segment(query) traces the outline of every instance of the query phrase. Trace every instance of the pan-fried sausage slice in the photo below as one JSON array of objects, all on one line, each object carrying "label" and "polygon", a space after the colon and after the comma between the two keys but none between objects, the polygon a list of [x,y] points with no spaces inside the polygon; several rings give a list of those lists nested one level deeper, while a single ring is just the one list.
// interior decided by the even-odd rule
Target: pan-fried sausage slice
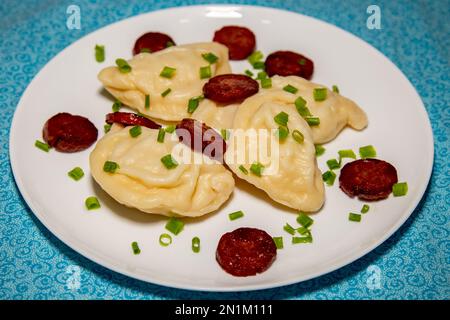
[{"label": "pan-fried sausage slice", "polygon": [[166,34],[161,33],[157,32],[148,32],[143,35],[136,40],[133,50],[134,55],[138,54],[142,52],[142,50],[147,51],[151,53],[162,50],[170,46],[174,46],[176,44],[171,37]]},{"label": "pan-fried sausage slice", "polygon": [[267,56],[265,63],[265,69],[268,75],[271,77],[274,75],[287,76],[295,75],[309,80],[311,79],[314,69],[313,61],[302,55],[291,51],[277,51]]},{"label": "pan-fried sausage slice", "polygon": [[214,37],[212,41],[220,43],[228,47],[229,51],[229,56],[230,60],[241,60],[245,59],[254,51],[256,44],[256,39],[254,33],[250,30],[248,28],[236,26],[226,26],[216,31]]},{"label": "pan-fried sausage slice", "polygon": [[224,104],[229,104],[241,101],[255,94],[259,91],[259,86],[257,81],[245,75],[231,74],[227,74],[223,75],[219,75],[212,78],[204,85],[203,92],[205,97],[213,101]]},{"label": "pan-fried sausage slice", "polygon": [[106,122],[109,124],[116,123],[120,124],[124,126],[133,126],[138,125],[146,127],[152,129],[158,129],[162,126],[158,124],[147,118],[134,113],[118,112],[113,112],[115,113],[110,113],[106,115]]}]

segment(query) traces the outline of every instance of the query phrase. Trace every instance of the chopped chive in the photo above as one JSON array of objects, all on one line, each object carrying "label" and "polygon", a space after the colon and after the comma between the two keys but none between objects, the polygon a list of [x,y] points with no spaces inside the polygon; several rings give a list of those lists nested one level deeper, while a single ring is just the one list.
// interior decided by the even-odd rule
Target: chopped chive
[{"label": "chopped chive", "polygon": [[166,168],[168,169],[172,169],[178,166],[178,164],[175,160],[171,155],[172,154],[169,154],[161,158],[161,161]]},{"label": "chopped chive", "polygon": [[286,223],[286,224],[283,228],[283,230],[287,232],[292,235],[294,235],[296,230],[290,225],[288,224],[290,223]]},{"label": "chopped chive", "polygon": [[200,239],[198,237],[194,237],[192,240],[192,250],[195,254],[196,253],[200,252]]},{"label": "chopped chive", "polygon": [[113,112],[117,112],[121,109],[122,105],[121,101],[120,101],[116,99],[112,106],[112,110]]},{"label": "chopped chive", "polygon": [[296,229],[296,231],[301,235],[311,235],[311,233],[309,229],[305,227],[302,226]]},{"label": "chopped chive", "polygon": [[265,69],[265,63],[262,61],[258,61],[256,62],[252,65],[254,69]]},{"label": "chopped chive", "polygon": [[254,162],[250,167],[250,171],[255,175],[259,177],[263,176],[262,175],[263,169],[264,171],[264,167],[261,163],[257,162]]},{"label": "chopped chive", "polygon": [[172,41],[168,41],[166,44],[166,48],[171,47],[176,45],[172,42]]},{"label": "chopped chive", "polygon": [[229,220],[232,221],[240,218],[244,216],[244,213],[241,211],[238,211],[231,213],[227,216],[229,216]]},{"label": "chopped chive", "polygon": [[245,174],[246,176],[248,174],[248,170],[242,165],[240,165],[239,168],[239,170]]},{"label": "chopped chive", "polygon": [[340,167],[340,163],[335,159],[330,159],[326,161],[327,165],[330,170],[339,169]]},{"label": "chopped chive", "polygon": [[165,126],[165,131],[168,133],[173,133],[175,131],[176,127],[175,125],[170,125],[166,127]]},{"label": "chopped chive", "polygon": [[310,227],[314,222],[314,220],[304,213],[302,212],[300,212],[297,218],[297,222],[302,226],[306,228]]},{"label": "chopped chive", "polygon": [[167,89],[163,92],[161,94],[162,97],[166,97],[172,90],[173,89],[169,88]]},{"label": "chopped chive", "polygon": [[149,109],[150,107],[150,95],[145,95],[145,109]]},{"label": "chopped chive", "polygon": [[297,62],[301,65],[304,66],[306,63],[306,59],[302,58]]},{"label": "chopped chive", "polygon": [[160,128],[158,132],[157,141],[157,142],[162,143],[164,142],[165,134],[166,131],[162,128]]},{"label": "chopped chive", "polygon": [[306,117],[305,119],[309,126],[316,126],[320,125],[320,118],[316,117]]},{"label": "chopped chive", "polygon": [[256,62],[258,62],[262,60],[264,56],[261,51],[254,51],[247,59],[249,63],[253,66]]},{"label": "chopped chive", "polygon": [[111,173],[115,173],[117,169],[121,168],[120,167],[116,162],[110,161],[105,161],[103,168],[103,171],[106,172]]},{"label": "chopped chive", "polygon": [[104,127],[104,131],[105,135],[107,133],[111,130],[112,124],[105,124]]},{"label": "chopped chive", "polygon": [[347,149],[345,150],[340,150],[338,151],[339,157],[339,162],[341,163],[343,158],[349,158],[356,159],[356,154],[351,149]]},{"label": "chopped chive", "polygon": [[88,210],[92,210],[100,208],[101,206],[98,200],[95,196],[91,196],[91,197],[86,198],[85,203],[85,205]]},{"label": "chopped chive", "polygon": [[160,235],[159,240],[160,245],[165,247],[170,245],[172,242],[172,238],[169,234],[165,233],[164,233]]},{"label": "chopped chive", "polygon": [[183,230],[184,226],[184,222],[174,217],[173,217],[169,219],[165,226],[165,229],[169,231],[175,235],[177,235]]},{"label": "chopped chive", "polygon": [[251,71],[247,69],[247,71],[246,69],[244,73],[248,76],[251,77],[255,76],[253,75],[255,74]]},{"label": "chopped chive", "polygon": [[348,220],[351,221],[356,222],[360,222],[361,220],[361,215],[359,214],[353,213],[349,213]]},{"label": "chopped chive", "polygon": [[298,92],[298,89],[295,87],[289,84],[287,85],[284,87],[283,86],[283,90],[290,93],[295,94]]},{"label": "chopped chive", "polygon": [[288,137],[289,133],[289,129],[287,127],[283,126],[279,126],[276,132],[276,134],[280,141],[283,141]]},{"label": "chopped chive", "polygon": [[360,156],[362,159],[369,158],[375,158],[377,154],[375,149],[372,145],[369,145],[361,147],[360,146],[359,151]]},{"label": "chopped chive", "polygon": [[96,45],[95,48],[95,55],[96,61],[100,63],[105,61],[105,47],[102,45]]},{"label": "chopped chive", "polygon": [[322,178],[323,180],[327,185],[332,186],[334,183],[336,178],[336,174],[333,171],[329,170],[322,174]]},{"label": "chopped chive", "polygon": [[318,157],[324,154],[326,150],[322,145],[315,145],[315,153],[317,157]]},{"label": "chopped chive", "polygon": [[306,117],[311,117],[312,115],[307,107],[306,108],[307,101],[302,98],[303,97],[299,97],[294,101],[297,110],[300,115],[305,118]]},{"label": "chopped chive", "polygon": [[214,64],[219,58],[211,52],[207,53],[202,54],[203,59],[210,63],[210,64]]},{"label": "chopped chive", "polygon": [[278,124],[282,126],[287,126],[287,124],[289,119],[289,115],[285,112],[280,112],[274,117],[274,121]]},{"label": "chopped chive", "polygon": [[228,140],[229,138],[230,133],[229,132],[227,129],[221,129],[221,135],[224,140]]},{"label": "chopped chive", "polygon": [[131,246],[134,254],[137,255],[141,253],[141,251],[139,247],[137,242],[132,242]]},{"label": "chopped chive", "polygon": [[273,237],[273,240],[277,249],[283,249],[284,246],[283,241],[283,237]]},{"label": "chopped chive", "polygon": [[208,66],[201,67],[199,71],[200,79],[206,79],[211,78],[212,74],[211,68],[209,64]]},{"label": "chopped chive", "polygon": [[142,133],[142,127],[138,125],[135,125],[137,126],[133,126],[130,130],[129,128],[129,132],[130,136],[134,138],[138,136]]},{"label": "chopped chive", "polygon": [[84,176],[84,171],[79,167],[75,167],[70,171],[68,172],[68,176],[72,178],[73,180],[78,181]]},{"label": "chopped chive", "polygon": [[333,85],[332,87],[332,91],[339,94],[340,92],[340,91],[337,85]]},{"label": "chopped chive", "polygon": [[326,100],[327,96],[327,89],[325,88],[315,88],[313,91],[314,100],[317,101],[322,101]]},{"label": "chopped chive", "polygon": [[308,236],[302,237],[292,237],[292,244],[311,243],[314,242],[311,235]]},{"label": "chopped chive", "polygon": [[304,137],[302,133],[298,130],[294,130],[292,133],[292,136],[295,141],[300,144],[302,144],[304,141]]},{"label": "chopped chive", "polygon": [[116,65],[117,65],[120,72],[123,73],[127,73],[131,72],[132,68],[128,63],[126,60],[119,58],[120,59],[116,59]]},{"label": "chopped chive", "polygon": [[200,101],[204,99],[203,95],[200,96],[191,98],[188,103],[188,113],[192,113],[197,109],[200,102]]},{"label": "chopped chive", "polygon": [[151,50],[148,48],[142,48],[139,53],[151,53]]},{"label": "chopped chive", "polygon": [[408,190],[408,186],[406,182],[400,182],[402,183],[398,183],[394,184],[392,188],[393,194],[396,197],[403,196],[407,194]]},{"label": "chopped chive", "polygon": [[271,88],[272,86],[272,79],[270,78],[267,78],[259,80],[261,81],[261,87],[265,89]]},{"label": "chopped chive", "polygon": [[369,211],[370,207],[369,205],[365,204],[364,204],[361,210],[361,213],[365,214],[366,213]]},{"label": "chopped chive", "polygon": [[256,79],[258,80],[267,79],[268,77],[267,73],[264,71],[260,71],[262,72],[258,72],[257,77]]},{"label": "chopped chive", "polygon": [[160,76],[166,78],[170,79],[174,76],[176,72],[176,68],[173,68],[168,66],[164,66],[163,70],[160,72]]},{"label": "chopped chive", "polygon": [[35,141],[35,146],[40,149],[46,152],[50,152],[49,151],[51,148],[51,146],[45,143],[38,140]]}]

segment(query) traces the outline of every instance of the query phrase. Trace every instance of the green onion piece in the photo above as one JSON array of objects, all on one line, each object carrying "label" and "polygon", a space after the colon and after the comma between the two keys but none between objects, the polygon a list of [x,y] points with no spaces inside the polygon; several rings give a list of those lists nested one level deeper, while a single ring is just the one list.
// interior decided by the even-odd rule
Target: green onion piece
[{"label": "green onion piece", "polygon": [[160,128],[158,132],[157,141],[157,142],[162,143],[164,142],[165,134],[166,131],[162,128]]},{"label": "green onion piece", "polygon": [[299,234],[304,235],[311,235],[311,233],[309,229],[302,226],[302,227],[297,228],[296,230]]},{"label": "green onion piece", "polygon": [[116,59],[116,63],[120,72],[123,73],[127,73],[131,72],[132,68],[128,63],[126,60],[122,59],[118,58],[120,59]]},{"label": "green onion piece", "polygon": [[252,65],[254,69],[265,69],[265,63],[262,61],[258,61],[256,62]]},{"label": "green onion piece", "polygon": [[166,44],[166,48],[171,47],[176,45],[172,42],[172,41],[168,41]]},{"label": "green onion piece", "polygon": [[85,203],[85,205],[88,210],[92,210],[100,208],[101,206],[98,200],[95,196],[91,196],[91,197],[86,198]]},{"label": "green onion piece", "polygon": [[338,151],[339,157],[339,161],[341,164],[342,159],[347,158],[357,159],[356,158],[356,154],[350,149],[346,149],[348,150],[340,150]]},{"label": "green onion piece", "polygon": [[316,157],[318,157],[324,154],[326,150],[322,145],[315,145],[315,151]]},{"label": "green onion piece", "polygon": [[148,48],[142,48],[139,53],[151,53],[151,50]]},{"label": "green onion piece", "polygon": [[359,214],[353,213],[349,213],[348,220],[351,221],[356,222],[360,222],[361,220],[361,215]]},{"label": "green onion piece", "polygon": [[360,146],[359,151],[360,156],[362,159],[369,158],[375,158],[377,154],[375,149],[372,145],[369,145],[361,147]]},{"label": "green onion piece", "polygon": [[365,214],[366,213],[369,211],[370,207],[369,205],[365,204],[364,204],[361,210],[361,213]]},{"label": "green onion piece", "polygon": [[314,242],[311,235],[308,236],[302,237],[292,237],[292,244],[311,243]]},{"label": "green onion piece", "polygon": [[283,249],[284,246],[283,241],[283,237],[273,237],[273,240],[277,249]]},{"label": "green onion piece", "polygon": [[139,247],[137,242],[132,242],[131,246],[134,254],[137,255],[141,253],[141,251]]},{"label": "green onion piece", "polygon": [[200,102],[200,101],[204,99],[204,96],[202,95],[200,96],[191,98],[188,103],[188,113],[192,113],[197,109]]},{"label": "green onion piece", "polygon": [[175,131],[176,127],[175,125],[170,125],[166,127],[165,126],[165,131],[168,133],[173,133]]},{"label": "green onion piece", "polygon": [[298,130],[294,130],[292,133],[292,136],[295,141],[300,144],[302,144],[304,141],[304,137],[302,133]]},{"label": "green onion piece", "polygon": [[50,148],[51,149],[50,145],[47,144],[38,140],[35,141],[35,146],[40,149],[46,152],[49,152]]},{"label": "green onion piece", "polygon": [[68,172],[68,176],[72,178],[73,180],[78,181],[84,176],[84,171],[79,167],[75,167],[70,171]]},{"label": "green onion piece", "polygon": [[268,78],[268,76],[266,72],[264,71],[260,71],[262,72],[258,72],[257,77],[257,78],[255,79],[260,80]]},{"label": "green onion piece", "polygon": [[204,59],[211,64],[214,64],[219,58],[211,52],[207,53],[202,54],[203,59]]},{"label": "green onion piece", "polygon": [[142,133],[142,129],[141,126],[137,125],[135,126],[133,126],[130,130],[129,128],[129,132],[130,136],[134,138],[138,136]]},{"label": "green onion piece", "polygon": [[328,166],[330,170],[339,169],[340,167],[340,163],[335,159],[331,159],[326,161],[327,165]]},{"label": "green onion piece", "polygon": [[320,118],[316,117],[306,117],[305,119],[309,126],[316,126],[320,125]]},{"label": "green onion piece", "polygon": [[176,68],[173,68],[168,66],[164,66],[163,70],[160,72],[160,76],[166,78],[170,79],[171,78],[175,75],[176,71]]},{"label": "green onion piece", "polygon": [[332,87],[332,91],[339,94],[340,92],[340,91],[337,85],[333,85]]},{"label": "green onion piece", "polygon": [[288,137],[289,133],[289,129],[287,127],[283,126],[279,126],[279,127],[276,132],[276,134],[280,141],[283,141]]},{"label": "green onion piece", "polygon": [[303,97],[299,97],[294,101],[295,105],[298,112],[303,118],[307,117],[311,117],[312,115],[307,107],[306,108],[307,101],[302,98]]},{"label": "green onion piece", "polygon": [[244,216],[244,213],[241,211],[237,211],[232,213],[231,213],[228,215],[231,222],[232,221],[238,219]]},{"label": "green onion piece", "polygon": [[150,107],[150,95],[145,95],[145,109],[149,109]]},{"label": "green onion piece", "polygon": [[255,51],[248,57],[248,61],[252,66],[257,62],[258,62],[262,60],[264,56],[261,51]]},{"label": "green onion piece", "polygon": [[112,111],[114,112],[118,112],[122,106],[122,105],[121,101],[120,101],[116,99],[112,106]]},{"label": "green onion piece", "polygon": [[211,78],[212,74],[211,68],[209,64],[208,66],[202,67],[201,67],[199,71],[200,79],[204,79]]},{"label": "green onion piece", "polygon": [[402,196],[406,195],[408,191],[408,186],[406,182],[400,182],[402,183],[398,183],[394,184],[392,188],[393,194],[395,197]]},{"label": "green onion piece", "polygon": [[175,235],[177,235],[183,230],[184,226],[184,222],[174,217],[171,217],[167,223],[166,222],[165,228],[169,231]]},{"label": "green onion piece", "polygon": [[287,85],[284,87],[283,86],[283,90],[290,93],[295,94],[298,92],[298,89],[295,87],[289,84]]},{"label": "green onion piece", "polygon": [[272,79],[270,78],[264,78],[266,79],[261,79],[261,87],[265,89],[271,88],[272,86]]},{"label": "green onion piece", "polygon": [[261,163],[257,162],[254,162],[250,167],[250,171],[255,175],[259,177],[261,177],[262,173],[264,169],[264,167]]},{"label": "green onion piece", "polygon": [[239,170],[245,174],[246,176],[248,174],[248,170],[242,165],[240,165],[239,168]]},{"label": "green onion piece", "polygon": [[160,235],[159,240],[160,245],[165,247],[170,245],[172,242],[172,238],[169,234],[165,233],[164,233]]},{"label": "green onion piece", "polygon": [[196,253],[200,252],[200,239],[198,237],[194,237],[192,240],[192,250],[195,254]]},{"label": "green onion piece", "polygon": [[105,124],[104,127],[104,131],[105,135],[107,133],[111,130],[112,124]]},{"label": "green onion piece", "polygon": [[96,45],[95,48],[95,55],[96,61],[100,63],[105,61],[105,47],[102,45]]},{"label": "green onion piece", "polygon": [[171,155],[172,154],[169,154],[161,158],[161,161],[166,168],[170,170],[178,166],[178,164],[175,160]]},{"label": "green onion piece", "polygon": [[255,74],[251,71],[247,69],[247,71],[246,69],[244,73],[248,76],[251,77],[255,76],[253,75]]},{"label": "green onion piece", "polygon": [[116,162],[110,161],[105,161],[103,168],[103,171],[106,172],[111,173],[115,173],[117,169],[121,168],[120,167]]},{"label": "green onion piece", "polygon": [[301,65],[304,66],[306,63],[306,59],[302,58],[297,62]]},{"label": "green onion piece", "polygon": [[230,133],[229,132],[227,129],[221,129],[221,135],[224,140],[228,140],[229,138]]},{"label": "green onion piece", "polygon": [[313,91],[314,100],[317,101],[322,101],[326,100],[327,96],[327,89],[325,88],[315,88]]},{"label": "green onion piece", "polygon": [[288,224],[290,223],[286,223],[286,224],[283,228],[285,231],[292,235],[294,235],[296,230],[290,225]]},{"label": "green onion piece", "polygon": [[278,124],[282,126],[287,126],[288,121],[289,117],[289,115],[285,112],[280,112],[274,117],[274,121]]},{"label": "green onion piece", "polygon": [[167,89],[163,92],[161,94],[162,97],[166,97],[172,90],[173,89],[169,88]]},{"label": "green onion piece", "polygon": [[328,185],[331,186],[334,184],[336,178],[336,174],[333,171],[329,170],[322,174],[323,181]]},{"label": "green onion piece", "polygon": [[304,213],[302,212],[300,212],[297,218],[297,222],[302,226],[306,228],[310,227],[313,224],[314,220]]}]

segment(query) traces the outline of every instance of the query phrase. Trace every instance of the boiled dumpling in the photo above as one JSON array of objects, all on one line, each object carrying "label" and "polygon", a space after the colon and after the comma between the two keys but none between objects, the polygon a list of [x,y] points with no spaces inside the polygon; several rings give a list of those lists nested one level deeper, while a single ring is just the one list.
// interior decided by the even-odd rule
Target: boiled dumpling
[{"label": "boiled dumpling", "polygon": [[[313,140],[315,144],[324,143],[333,140],[346,125],[358,130],[365,128],[368,124],[368,120],[364,111],[355,103],[351,100],[341,95],[327,89],[327,98],[323,101],[315,101],[313,94],[314,88],[324,88],[324,86],[316,84],[302,78],[295,76],[282,77],[280,76],[275,76],[271,78],[272,80],[272,88],[268,89],[263,89],[257,94],[249,98],[243,102],[239,109],[249,108],[254,109],[266,102],[275,102],[279,104],[289,105],[295,110],[294,102],[298,97],[302,97],[306,101],[306,105],[312,116],[320,118],[320,125],[311,127]],[[295,94],[282,90],[289,85],[299,90]]]},{"label": "boiled dumpling", "polygon": [[204,123],[213,128],[219,129],[230,129],[233,127],[233,123],[234,117],[236,112],[239,107],[239,104],[232,104],[224,106],[217,106],[217,104],[207,98],[199,103],[199,105],[195,112],[189,117],[200,121]]},{"label": "boiled dumpling", "polygon": [[[228,48],[218,43],[212,42],[210,43],[198,43],[172,47],[153,53],[141,53],[135,56],[128,62],[132,69],[130,73],[121,73],[117,67],[107,67],[100,72],[98,77],[106,89],[118,100],[143,114],[154,118],[171,121],[178,121],[191,115],[187,112],[189,99],[201,96],[203,86],[209,79],[200,79],[200,68],[210,65],[211,77],[221,74],[230,73],[231,69],[228,59]],[[218,58],[216,62],[211,64],[201,55],[212,53]],[[176,70],[168,73],[168,78],[160,75],[166,66]],[[146,109],[146,95],[149,95],[150,106]],[[162,94],[170,89],[169,93],[163,98]]]},{"label": "boiled dumpling", "polygon": [[[305,211],[318,211],[324,203],[324,186],[321,174],[317,164],[311,130],[303,118],[297,113],[296,109],[286,104],[269,101],[260,103],[252,103],[251,99],[258,100],[257,95],[246,99],[245,108],[239,107],[234,120],[234,127],[225,156],[225,160],[230,169],[239,177],[249,182],[267,193],[275,201],[295,209]],[[274,118],[281,114],[288,119],[286,126],[289,133],[284,139],[280,140],[280,125]],[[297,140],[292,137],[294,133]]]},{"label": "boiled dumpling", "polygon": [[[220,163],[214,162],[195,164],[191,161],[180,161],[177,155],[183,155],[183,159],[193,160],[193,156],[197,154],[183,144],[178,142],[175,134],[167,134],[163,142],[157,142],[158,130],[142,127],[142,133],[136,137],[131,137],[129,132],[130,128],[114,125],[110,132],[105,135],[97,144],[90,156],[90,167],[92,175],[98,184],[111,196],[120,203],[130,207],[136,208],[144,212],[173,216],[187,216],[191,217],[200,216],[218,209],[230,196],[234,188],[234,180],[231,173]],[[175,168],[168,169],[160,159],[170,154],[178,164]],[[116,162],[119,167],[114,173],[105,172],[103,168],[106,161]]]}]

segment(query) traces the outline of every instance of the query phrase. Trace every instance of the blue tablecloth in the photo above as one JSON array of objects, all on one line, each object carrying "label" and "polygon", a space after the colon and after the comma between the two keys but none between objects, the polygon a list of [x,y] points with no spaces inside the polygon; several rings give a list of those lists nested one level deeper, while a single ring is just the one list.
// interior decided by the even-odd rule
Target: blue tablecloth
[{"label": "blue tablecloth", "polygon": [[[172,299],[176,298],[239,299],[390,299],[394,298],[415,299],[448,299],[450,295],[450,243],[449,234],[450,180],[449,141],[450,133],[449,26],[450,0],[420,1],[400,1],[378,0],[374,3],[381,8],[382,30],[370,30],[366,27],[367,9],[372,1],[356,0],[289,0],[279,1],[269,0],[223,1],[219,2],[261,5],[291,10],[327,21],[349,31],[378,48],[402,70],[417,89],[425,104],[432,123],[435,140],[435,156],[434,171],[426,194],[408,221],[387,241],[369,254],[351,264],[332,273],[303,283],[268,290],[238,293],[206,293],[172,289],[135,280],[108,270],[79,255],[53,236],[34,216],[18,192],[10,168],[8,150],[9,129],[13,114],[20,97],[35,74],[58,52],[84,35],[113,22],[142,13],[175,6],[210,3],[215,1],[173,0],[168,1],[148,0],[111,1],[83,0],[62,1],[58,0],[1,0],[0,6],[0,177],[0,299]],[[66,25],[66,8],[72,4],[78,5],[82,11],[81,30],[67,30]],[[80,266],[81,286],[77,289],[69,289],[67,279],[72,275],[66,272],[69,265]],[[378,289],[369,284],[378,269],[381,281]]]}]

